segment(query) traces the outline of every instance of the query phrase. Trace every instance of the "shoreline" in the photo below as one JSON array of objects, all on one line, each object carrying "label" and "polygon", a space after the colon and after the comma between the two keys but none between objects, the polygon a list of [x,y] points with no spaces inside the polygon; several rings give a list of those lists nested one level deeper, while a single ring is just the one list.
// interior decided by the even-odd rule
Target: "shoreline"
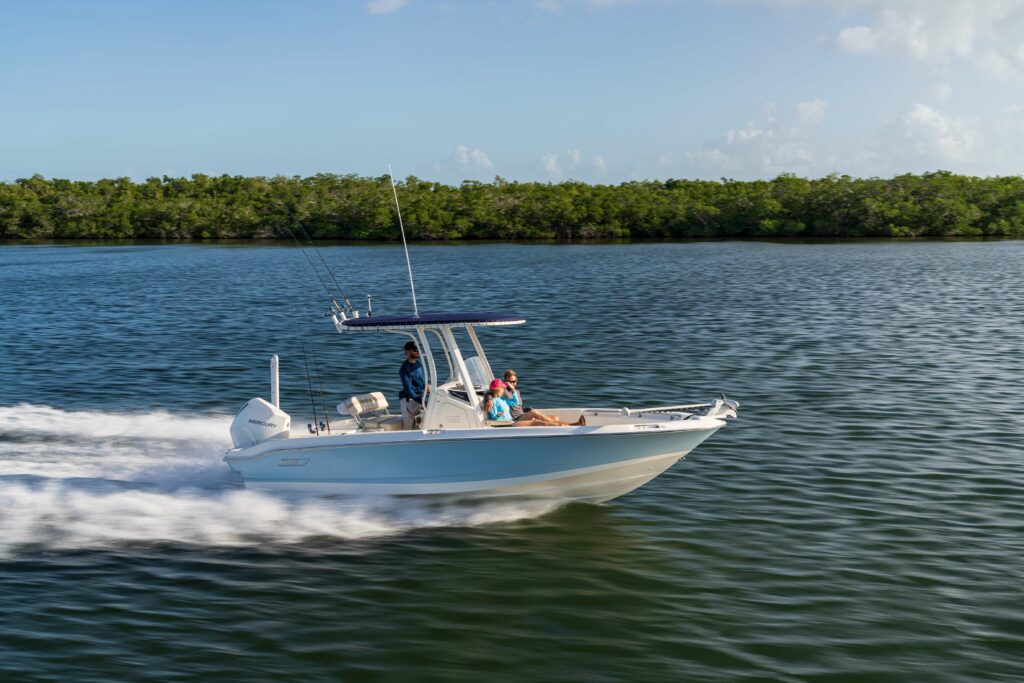
[{"label": "shoreline", "polygon": [[[497,241],[576,243],[583,242],[729,240],[893,240],[1003,238],[1024,236],[1024,176],[978,178],[938,171],[868,179],[834,175],[813,179],[784,174],[770,180],[647,180],[608,185],[564,181],[560,183],[510,182],[497,177],[493,183],[469,182],[451,186],[409,176],[396,184],[410,241],[422,243]],[[210,240],[304,241],[312,237],[319,242],[388,243],[401,238],[390,178],[327,174],[304,177],[193,176],[187,178],[166,176],[137,182],[127,178],[75,181],[37,176],[0,184],[0,240],[154,240],[158,242],[203,242]]]},{"label": "shoreline", "polygon": [[[1009,242],[1024,240],[1021,236],[992,235],[988,236],[856,237],[812,238],[759,237],[684,238],[586,239],[563,240],[547,239],[514,239],[408,240],[411,246],[468,246],[505,244],[512,245],[560,246],[607,245],[729,243],[752,243],[790,245],[851,245],[855,244]],[[291,248],[308,247],[310,242],[299,245],[290,240],[266,238],[260,239],[225,238],[221,239],[154,239],[150,238],[128,239],[92,239],[0,238],[0,247],[19,246],[92,246],[101,247],[124,246],[206,246],[285,247]],[[319,247],[341,246],[366,247],[401,246],[401,240],[317,240],[312,242]]]}]

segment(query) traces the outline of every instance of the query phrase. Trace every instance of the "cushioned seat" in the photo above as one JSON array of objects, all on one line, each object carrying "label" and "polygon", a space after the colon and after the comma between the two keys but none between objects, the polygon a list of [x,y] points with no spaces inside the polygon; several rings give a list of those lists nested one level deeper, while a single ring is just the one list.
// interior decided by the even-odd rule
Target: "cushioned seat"
[{"label": "cushioned seat", "polygon": [[391,415],[388,411],[388,403],[383,393],[379,392],[374,392],[367,394],[362,394],[351,397],[337,406],[338,412],[342,415],[351,415],[365,431],[398,431],[403,429],[403,421],[401,415]]},{"label": "cushioned seat", "polygon": [[370,431],[398,431],[403,429],[403,424],[402,417],[397,415],[383,415],[379,416],[363,418],[362,420],[365,430]]}]

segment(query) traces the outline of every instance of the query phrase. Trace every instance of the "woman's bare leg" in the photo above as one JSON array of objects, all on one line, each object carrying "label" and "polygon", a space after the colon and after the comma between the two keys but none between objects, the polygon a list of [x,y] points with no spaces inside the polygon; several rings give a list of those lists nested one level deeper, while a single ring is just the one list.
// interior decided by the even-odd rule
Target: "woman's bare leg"
[{"label": "woman's bare leg", "polygon": [[537,410],[533,409],[523,414],[520,420],[525,421],[529,420],[555,426],[581,426],[585,425],[585,420],[582,415],[577,422],[567,422],[552,416],[546,416],[540,413]]},{"label": "woman's bare leg", "polygon": [[552,423],[541,420],[530,418],[522,418],[514,422],[515,427],[549,426],[557,426]]},{"label": "woman's bare leg", "polygon": [[532,409],[522,414],[524,415],[519,419],[530,419],[537,420],[557,425],[564,425],[569,424],[563,422],[557,418],[546,416],[534,409]]}]

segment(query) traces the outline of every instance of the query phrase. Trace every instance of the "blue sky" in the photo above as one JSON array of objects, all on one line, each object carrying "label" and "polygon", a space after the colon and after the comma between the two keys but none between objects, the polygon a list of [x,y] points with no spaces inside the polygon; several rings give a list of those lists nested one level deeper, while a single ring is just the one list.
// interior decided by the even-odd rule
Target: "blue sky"
[{"label": "blue sky", "polygon": [[654,178],[767,178],[784,171],[814,177],[833,172],[872,177],[940,169],[983,175],[1024,173],[1024,0],[508,0],[504,2],[453,0],[126,2],[0,1],[0,181],[31,175],[74,178],[207,174],[286,175],[329,172],[379,175],[391,162],[397,174],[454,182],[467,178],[607,182]]}]

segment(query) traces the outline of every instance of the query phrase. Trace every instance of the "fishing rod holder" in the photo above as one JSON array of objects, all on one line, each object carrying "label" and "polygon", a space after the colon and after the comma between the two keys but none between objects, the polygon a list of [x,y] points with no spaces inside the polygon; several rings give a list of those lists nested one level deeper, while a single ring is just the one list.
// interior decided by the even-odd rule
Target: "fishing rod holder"
[{"label": "fishing rod holder", "polygon": [[[330,316],[337,331],[340,333],[344,332],[344,327],[343,323],[351,318],[346,315],[344,311],[331,312]],[[351,319],[359,319],[359,311],[353,309]]]}]

